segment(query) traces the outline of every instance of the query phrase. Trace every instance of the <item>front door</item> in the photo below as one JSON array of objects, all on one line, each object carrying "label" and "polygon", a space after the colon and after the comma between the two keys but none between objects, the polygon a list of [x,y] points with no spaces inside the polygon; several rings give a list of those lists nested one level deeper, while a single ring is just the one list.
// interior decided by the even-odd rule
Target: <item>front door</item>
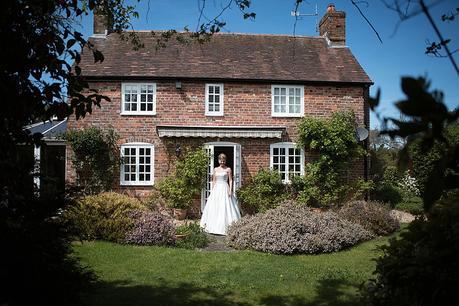
[{"label": "front door", "polygon": [[207,179],[205,187],[202,192],[201,203],[201,211],[203,210],[206,202],[211,190],[213,168],[218,167],[218,154],[224,153],[227,157],[227,166],[231,168],[233,173],[233,192],[240,187],[241,183],[241,147],[238,143],[222,142],[214,142],[203,145],[210,157],[209,159],[207,175]]}]

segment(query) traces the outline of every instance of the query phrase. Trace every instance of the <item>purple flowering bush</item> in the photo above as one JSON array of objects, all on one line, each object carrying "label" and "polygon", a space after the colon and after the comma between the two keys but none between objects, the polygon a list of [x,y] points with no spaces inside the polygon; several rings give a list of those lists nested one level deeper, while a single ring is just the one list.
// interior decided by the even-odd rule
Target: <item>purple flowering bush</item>
[{"label": "purple flowering bush", "polygon": [[285,203],[278,207],[253,216],[247,216],[230,226],[227,238],[228,244],[232,247],[239,249],[251,249],[264,252],[279,254],[286,254],[303,253],[314,254],[338,251],[342,249],[372,238],[373,234],[359,225],[340,218],[336,213],[330,211],[318,213],[305,206],[299,206],[292,203]]},{"label": "purple flowering bush", "polygon": [[171,245],[175,244],[175,228],[171,221],[164,216],[156,212],[146,211],[136,211],[131,213],[131,217],[134,221],[134,225],[130,232],[126,234],[125,242],[129,244],[146,245]]},{"label": "purple flowering bush", "polygon": [[371,201],[353,201],[345,204],[344,206],[337,210],[338,215],[342,218],[354,223],[358,224],[376,235],[387,235],[399,229],[401,224],[390,214],[390,210],[388,206],[382,203]]}]

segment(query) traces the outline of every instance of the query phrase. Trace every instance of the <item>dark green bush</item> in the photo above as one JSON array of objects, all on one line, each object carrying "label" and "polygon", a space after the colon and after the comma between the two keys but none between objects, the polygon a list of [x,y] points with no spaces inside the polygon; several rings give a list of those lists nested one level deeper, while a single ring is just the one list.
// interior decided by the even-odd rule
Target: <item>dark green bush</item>
[{"label": "dark green bush", "polygon": [[459,296],[457,292],[459,285],[459,198],[456,193],[445,205],[437,204],[429,218],[420,218],[412,222],[407,229],[400,234],[400,238],[395,238],[390,241],[389,245],[383,246],[384,256],[378,260],[375,273],[377,278],[370,281],[367,287],[367,294],[370,302],[374,305],[420,305],[424,306],[445,305],[459,305]]},{"label": "dark green bush", "polygon": [[209,239],[200,227],[198,223],[188,223],[177,227],[176,232],[177,235],[184,235],[184,237],[176,240],[176,246],[180,248],[191,249],[201,248],[205,247],[209,243]]},{"label": "dark green bush", "polygon": [[147,209],[139,200],[127,196],[112,192],[107,192],[96,195],[87,196],[80,200],[74,202],[74,204],[68,208],[64,214],[64,218],[70,223],[78,237],[83,240],[89,240],[98,239],[117,242],[124,241],[126,234],[133,226],[133,220],[129,214],[134,211]]},{"label": "dark green bush", "polygon": [[293,203],[285,203],[278,207],[253,216],[246,216],[231,225],[228,232],[227,241],[230,246],[240,249],[251,249],[259,251],[280,254],[308,253],[313,254],[337,251],[373,237],[372,233],[366,230],[361,226],[340,218],[336,213],[330,211],[318,213],[303,205],[297,205]]},{"label": "dark green bush", "polygon": [[244,185],[236,191],[237,197],[244,211],[250,213],[263,212],[271,208],[278,206],[286,196],[286,187],[282,182],[280,174],[276,171],[261,169],[252,179],[252,180]]},{"label": "dark green bush", "polygon": [[402,201],[397,204],[396,203],[395,209],[403,211],[410,213],[414,215],[420,215],[424,213],[423,202],[421,197],[415,196],[407,195],[403,197]]},{"label": "dark green bush", "polygon": [[345,204],[344,206],[337,210],[338,215],[342,218],[354,223],[358,224],[376,235],[387,235],[399,229],[400,225],[398,221],[390,215],[390,209],[385,204],[376,202],[354,201]]}]

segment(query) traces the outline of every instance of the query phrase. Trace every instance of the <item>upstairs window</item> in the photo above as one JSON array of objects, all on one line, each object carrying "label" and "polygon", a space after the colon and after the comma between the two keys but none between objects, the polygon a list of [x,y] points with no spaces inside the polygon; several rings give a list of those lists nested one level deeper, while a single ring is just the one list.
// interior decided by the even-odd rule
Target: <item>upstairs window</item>
[{"label": "upstairs window", "polygon": [[304,175],[304,150],[297,148],[294,143],[285,142],[287,143],[278,143],[270,145],[270,165],[271,169],[276,170],[280,173],[283,182],[289,183],[292,177],[299,175]]},{"label": "upstairs window", "polygon": [[122,106],[121,115],[155,115],[156,111],[156,83],[122,83]]},{"label": "upstairs window", "polygon": [[223,111],[224,107],[223,94],[223,84],[206,84],[205,89],[206,93],[205,94],[205,115],[210,116],[223,116],[224,112]]},{"label": "upstairs window", "polygon": [[304,86],[272,85],[272,116],[279,117],[300,117],[304,115]]},{"label": "upstairs window", "polygon": [[120,175],[120,185],[152,186],[154,182],[154,147],[152,144],[142,143],[129,143],[121,146],[121,159],[122,161]]}]

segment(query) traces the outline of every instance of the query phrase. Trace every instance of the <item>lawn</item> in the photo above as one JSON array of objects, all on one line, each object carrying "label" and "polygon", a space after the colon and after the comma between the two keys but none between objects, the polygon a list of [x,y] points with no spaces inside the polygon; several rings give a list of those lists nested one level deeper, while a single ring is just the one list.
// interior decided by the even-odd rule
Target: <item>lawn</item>
[{"label": "lawn", "polygon": [[103,242],[87,242],[75,245],[76,254],[81,258],[82,263],[90,267],[97,273],[99,280],[93,291],[84,297],[88,305],[271,305],[358,305],[358,287],[371,277],[375,266],[373,259],[381,254],[375,247],[387,242],[388,238],[378,238],[347,250],[331,254],[283,256],[247,251],[221,252],[213,252],[162,247],[149,247],[129,246]]}]

